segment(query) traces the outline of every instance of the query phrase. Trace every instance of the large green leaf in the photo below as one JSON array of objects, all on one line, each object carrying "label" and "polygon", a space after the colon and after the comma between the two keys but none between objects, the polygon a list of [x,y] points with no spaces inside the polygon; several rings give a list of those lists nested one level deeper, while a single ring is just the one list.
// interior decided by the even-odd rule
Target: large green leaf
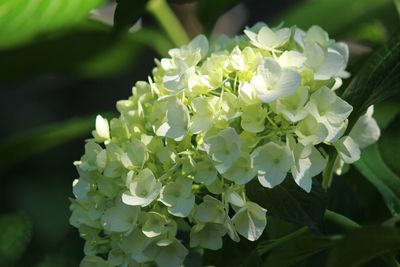
[{"label": "large green leaf", "polygon": [[378,226],[367,226],[362,228],[356,229],[349,232],[339,241],[337,243],[331,252],[328,258],[328,267],[340,267],[344,266],[349,267],[354,267],[359,266],[377,257],[396,250],[400,248],[400,229]]},{"label": "large green leaf", "polygon": [[283,183],[271,189],[264,188],[255,180],[248,184],[246,192],[251,200],[259,204],[268,210],[268,215],[275,216],[296,224],[305,225],[309,226],[313,231],[321,231],[323,227],[323,218],[327,203],[327,197],[326,193],[322,188],[318,180],[314,179],[313,184],[312,191],[308,194],[298,186],[293,180],[294,179],[287,178]]},{"label": "large green leaf", "polygon": [[116,40],[110,37],[110,28],[99,23],[92,22],[83,24],[78,27],[72,27],[69,31],[58,34],[52,34],[35,42],[31,42],[21,46],[13,48],[0,50],[0,58],[2,62],[0,69],[1,76],[3,80],[14,80],[31,76],[36,75],[59,72],[88,77],[111,75],[120,72],[128,67],[137,65],[140,61],[141,52],[147,46],[151,47],[160,54],[164,55],[171,46],[170,42],[165,36],[154,30],[143,28],[134,33],[126,33],[122,35]]},{"label": "large green leaf", "polygon": [[[274,24],[278,25],[279,23],[283,22],[287,25],[296,25],[306,29],[313,25],[319,25],[329,32],[332,35],[338,35],[349,32],[353,28],[361,23],[380,17],[387,19],[387,18],[396,17],[392,0],[350,0],[309,0],[299,4],[277,16],[274,20]],[[350,14],[337,17],[338,14],[345,14]]]},{"label": "large green leaf", "polygon": [[90,117],[76,118],[64,122],[61,122],[31,130],[21,134],[13,136],[0,142],[0,150],[3,156],[0,162],[0,171],[9,167],[14,164],[31,156],[76,138],[89,135],[90,129],[94,129],[95,116],[88,116]]},{"label": "large green leaf", "polygon": [[381,155],[383,160],[390,169],[398,176],[400,176],[400,154],[398,150],[400,147],[400,116],[398,116],[387,128],[383,130],[379,142],[379,151]]},{"label": "large green leaf", "polygon": [[348,131],[355,122],[366,110],[369,106],[377,103],[400,92],[400,31],[390,39],[388,43],[375,52],[359,72],[342,94],[342,98],[349,102],[353,107],[353,111],[349,118],[350,124]]},{"label": "large green leaf", "polygon": [[397,96],[399,97],[395,97],[382,102],[374,106],[374,113],[373,115],[377,122],[379,127],[383,129],[387,128],[400,112],[400,107],[398,103],[399,103],[400,99],[400,95]]},{"label": "large green leaf", "polygon": [[374,144],[363,150],[362,155],[360,160],[355,163],[356,168],[364,175],[364,177],[374,185],[383,197],[386,204],[392,214],[396,214],[400,213],[400,178],[386,165],[381,156],[378,148],[378,144]]},{"label": "large green leaf", "polygon": [[142,16],[145,11],[148,0],[134,0],[136,1],[128,0],[117,0],[117,4],[116,9],[114,15],[114,29],[116,33],[122,32],[130,27]]},{"label": "large green leaf", "polygon": [[103,3],[105,0],[87,0],[83,1],[79,0],[37,0],[33,1],[19,0],[2,0],[0,3],[0,47],[9,47],[31,39],[41,33],[45,33],[78,23],[88,17],[89,11]]},{"label": "large green leaf", "polygon": [[0,266],[13,266],[17,262],[24,252],[27,246],[31,239],[31,224],[28,218],[25,214],[21,213],[15,213],[13,214],[1,215],[0,218]]},{"label": "large green leaf", "polygon": [[269,241],[261,241],[257,248],[263,259],[263,266],[268,267],[268,266],[281,267],[288,267],[300,262],[313,255],[332,247],[335,243],[336,239],[335,237],[320,236],[302,230],[302,229],[280,239]]}]

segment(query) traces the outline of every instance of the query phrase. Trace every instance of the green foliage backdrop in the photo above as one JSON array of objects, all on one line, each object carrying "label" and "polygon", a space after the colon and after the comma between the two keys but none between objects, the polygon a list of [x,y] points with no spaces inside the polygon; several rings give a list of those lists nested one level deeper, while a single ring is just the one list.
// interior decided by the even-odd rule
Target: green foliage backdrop
[{"label": "green foliage backdrop", "polygon": [[[198,251],[192,251],[187,260],[187,267],[213,263],[217,266],[270,266],[274,267],[295,266],[399,266],[400,232],[400,210],[399,117],[400,65],[399,0],[330,0],[284,1],[280,3],[264,3],[248,0],[194,1],[136,0],[118,0],[113,18],[114,27],[94,19],[94,9],[111,3],[103,0],[39,0],[35,1],[1,0],[0,5],[0,97],[4,110],[1,119],[11,121],[13,116],[24,119],[13,124],[2,124],[0,135],[0,180],[2,187],[0,225],[0,266],[78,266],[83,246],[77,232],[68,225],[68,199],[71,195],[71,182],[76,176],[72,163],[82,152],[83,140],[88,137],[94,125],[94,115],[100,111],[113,110],[114,97],[127,96],[135,80],[146,79],[153,63],[153,58],[165,55],[170,48],[188,42],[187,32],[211,34],[217,21],[223,14],[239,4],[248,11],[248,24],[261,20],[273,24],[297,25],[306,28],[315,24],[320,25],[336,38],[348,41],[353,52],[349,66],[353,77],[351,83],[345,84],[342,96],[355,107],[349,126],[373,103],[377,120],[382,130],[382,137],[377,143],[365,149],[360,160],[342,177],[332,177],[329,172],[314,182],[313,191],[307,195],[290,181],[266,192],[253,185],[252,198],[268,209],[268,231],[255,243],[246,242],[236,243],[224,239],[224,249],[216,252],[205,251],[201,257]],[[30,110],[22,105],[23,99],[35,96],[46,99],[46,95],[36,88],[56,84],[44,77],[70,81],[69,86],[59,86],[54,94],[68,95],[62,91],[78,86],[79,90],[69,92],[74,96],[65,107],[67,116],[52,116],[49,120],[31,117]],[[182,23],[185,11],[200,26],[190,30],[190,24]],[[46,104],[58,106],[64,100],[60,97],[56,103],[50,97]],[[135,31],[129,30],[140,18],[142,23]],[[332,167],[336,155],[331,151]],[[104,82],[107,89],[98,90]],[[95,105],[101,97],[103,105]],[[86,106],[79,111],[76,106]]]}]

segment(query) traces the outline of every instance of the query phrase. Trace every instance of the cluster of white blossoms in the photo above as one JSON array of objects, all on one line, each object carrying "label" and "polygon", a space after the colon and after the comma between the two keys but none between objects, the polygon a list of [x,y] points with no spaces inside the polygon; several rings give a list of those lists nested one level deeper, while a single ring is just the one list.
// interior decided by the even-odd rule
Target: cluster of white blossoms
[{"label": "cluster of white blossoms", "polygon": [[260,187],[272,188],[291,178],[308,193],[312,187],[312,178],[324,170],[327,161],[326,146],[335,146],[340,159],[339,166],[359,160],[361,147],[371,144],[379,137],[379,130],[370,110],[362,117],[348,136],[344,136],[352,106],[335,94],[348,74],[345,70],[348,59],[347,44],[335,42],[317,25],[305,31],[294,27],[272,29],[262,23],[245,30],[243,35],[232,38],[225,37],[212,44],[201,34],[187,45],[169,51],[169,57],[158,61],[148,82],[138,82],[127,100],[118,101],[117,106],[120,116],[109,121],[100,116],[97,117],[94,138],[87,141],[84,154],[80,161],[75,162],[80,178],[73,182],[73,192],[71,224],[79,229],[81,237],[86,241],[84,251],[86,255],[80,266],[143,266],[178,267],[182,265],[190,246],[216,250],[223,246],[222,238],[226,235],[237,242],[242,237],[253,242],[261,236],[266,226],[266,210],[246,196],[246,184],[254,179],[258,180]]}]

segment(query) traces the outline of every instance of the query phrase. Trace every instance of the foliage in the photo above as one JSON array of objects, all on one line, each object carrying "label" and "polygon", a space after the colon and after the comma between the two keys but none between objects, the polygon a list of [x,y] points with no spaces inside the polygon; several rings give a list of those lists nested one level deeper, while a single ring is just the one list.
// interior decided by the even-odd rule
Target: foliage
[{"label": "foliage", "polygon": [[8,214],[0,216],[0,228],[2,229],[0,235],[0,266],[12,266],[17,262],[24,252],[31,239],[31,223],[29,219],[26,214],[22,213],[16,213],[14,214]]},{"label": "foliage", "polygon": [[[400,207],[398,150],[399,122],[398,107],[400,40],[397,30],[399,23],[399,1],[381,0],[341,0],[301,1],[284,9],[283,3],[263,3],[255,1],[163,0],[117,1],[113,27],[93,19],[93,8],[100,8],[107,2],[100,0],[76,1],[59,1],[37,0],[28,4],[21,0],[3,0],[0,4],[0,71],[1,81],[0,100],[14,107],[3,113],[2,119],[19,114],[24,114],[25,119],[18,122],[21,133],[14,134],[13,126],[3,123],[2,130],[0,170],[3,193],[1,198],[3,205],[0,220],[0,266],[76,266],[81,257],[82,244],[74,230],[66,229],[68,186],[76,175],[71,169],[70,162],[82,152],[73,140],[82,142],[94,124],[94,116],[86,116],[102,110],[112,110],[112,101],[99,109],[94,100],[120,94],[112,89],[107,95],[96,90],[112,76],[117,86],[123,74],[129,73],[129,82],[122,87],[126,88],[136,80],[147,79],[146,62],[153,62],[154,52],[165,58],[169,49],[189,42],[184,31],[191,25],[181,25],[167,3],[197,5],[197,13],[187,14],[198,18],[206,33],[210,33],[221,15],[239,3],[246,7],[252,20],[252,11],[263,10],[263,17],[272,28],[282,22],[284,26],[295,25],[306,28],[319,24],[337,39],[344,39],[351,44],[350,69],[352,77],[344,80],[344,90],[337,93],[354,107],[346,135],[371,104],[375,105],[374,117],[382,130],[381,137],[377,143],[362,149],[360,160],[346,173],[346,165],[341,169],[342,177],[332,176],[331,187],[326,191],[321,187],[330,184],[315,176],[310,194],[303,191],[290,176],[281,184],[271,189],[262,188],[256,180],[246,185],[248,198],[267,209],[267,230],[256,243],[245,240],[237,243],[224,236],[222,249],[218,251],[191,249],[185,263],[189,266],[201,266],[205,264],[222,266],[398,266],[399,236],[397,221]],[[74,101],[67,113],[72,119],[55,114],[55,123],[47,125],[39,124],[52,120],[33,118],[35,112],[10,96],[14,94],[23,98],[44,99],[50,94],[61,95],[74,94]],[[70,86],[61,86],[52,92],[31,89],[53,86],[52,78],[68,77],[74,81]],[[100,258],[88,257],[86,264],[105,263]],[[84,113],[75,108],[75,103],[83,102],[88,107]],[[331,160],[326,177],[336,169],[338,162]],[[336,156],[333,148],[321,147],[333,160]],[[328,206],[361,223],[329,211]],[[139,20],[141,26],[133,32],[128,30]],[[280,10],[277,16],[269,12],[273,6]],[[58,104],[47,101],[45,111]],[[182,221],[178,221],[178,228],[186,231]],[[371,49],[377,51],[365,62]],[[96,85],[90,97],[85,94]],[[23,213],[8,213],[22,208]],[[38,125],[33,131],[28,125]],[[345,12],[352,16],[338,16]],[[72,90],[80,84],[80,89]]]}]

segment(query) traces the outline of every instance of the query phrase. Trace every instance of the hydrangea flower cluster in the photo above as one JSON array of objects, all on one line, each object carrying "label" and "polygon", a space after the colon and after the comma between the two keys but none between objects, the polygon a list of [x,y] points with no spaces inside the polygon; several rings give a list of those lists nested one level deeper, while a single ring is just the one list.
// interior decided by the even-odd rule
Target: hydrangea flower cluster
[{"label": "hydrangea flower cluster", "polygon": [[243,35],[232,38],[223,37],[211,45],[205,36],[200,35],[187,45],[169,51],[169,57],[158,61],[148,82],[137,82],[128,100],[117,101],[117,106],[120,116],[109,121],[98,115],[93,136],[85,145],[85,154],[75,163],[80,177],[73,184],[73,192],[71,224],[79,229],[82,238],[86,241],[84,251],[86,255],[80,266],[145,266],[178,267],[182,265],[190,246],[216,250],[223,246],[222,238],[226,235],[237,242],[242,237],[253,242],[261,236],[266,226],[266,210],[246,195],[246,184],[257,178],[260,187],[273,188],[287,179],[293,179],[307,193],[312,189],[312,178],[322,172],[328,160],[323,146],[335,146],[340,157],[339,167],[356,161],[360,156],[360,149],[379,138],[379,129],[372,117],[372,108],[360,120],[350,135],[344,136],[352,106],[336,95],[335,91],[348,74],[345,70],[349,55],[347,45],[332,40],[318,25],[304,31],[296,27],[272,29],[262,23],[245,30]]}]

